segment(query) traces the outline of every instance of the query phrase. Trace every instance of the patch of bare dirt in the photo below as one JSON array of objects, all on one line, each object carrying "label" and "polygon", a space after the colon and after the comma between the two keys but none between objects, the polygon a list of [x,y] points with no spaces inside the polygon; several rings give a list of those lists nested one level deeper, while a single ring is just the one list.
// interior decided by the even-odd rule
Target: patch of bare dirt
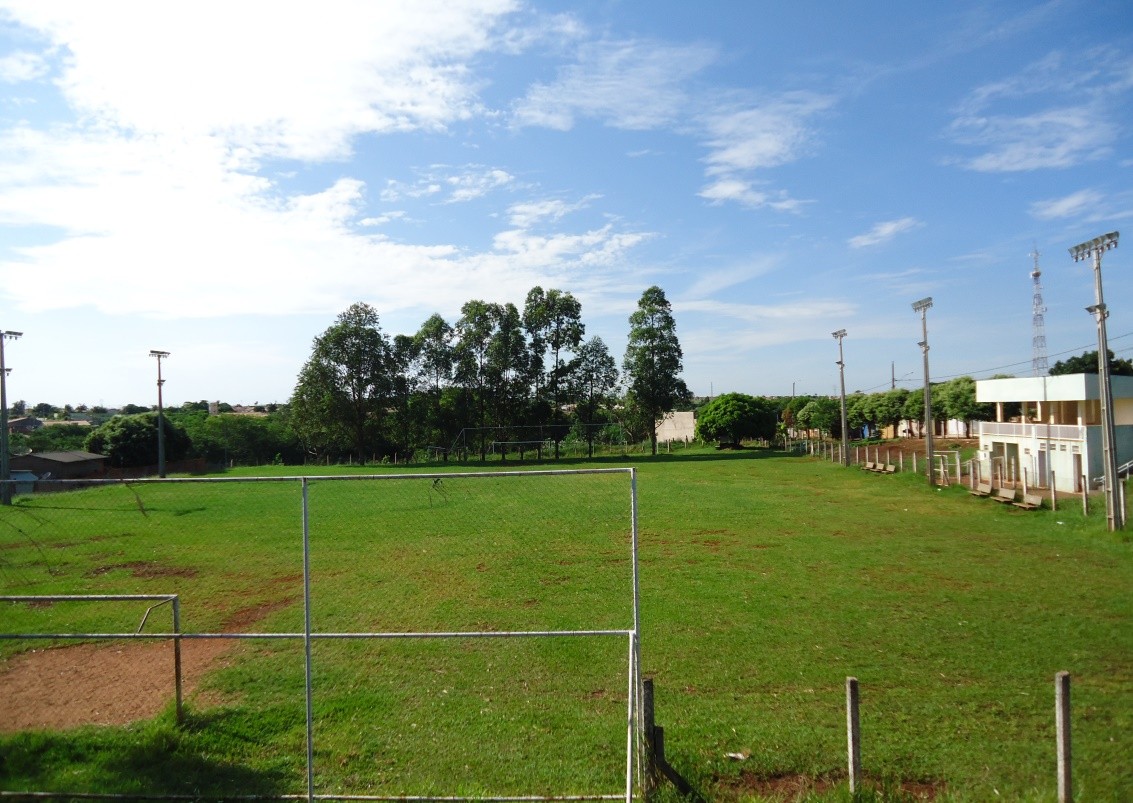
[{"label": "patch of bare dirt", "polygon": [[[8,733],[26,730],[62,730],[85,725],[121,725],[153,717],[175,697],[173,644],[168,640],[85,644],[36,650],[19,654],[0,665],[0,732]],[[219,665],[227,654],[238,647],[236,641],[227,639],[185,639],[181,640],[183,693],[186,698],[194,692],[207,671]],[[301,597],[294,596],[237,610],[222,625],[224,632],[250,632],[254,625],[270,614],[296,602]],[[147,571],[143,563],[138,570]]]},{"label": "patch of bare dirt", "polygon": [[172,577],[182,577],[189,578],[197,576],[197,570],[192,568],[163,566],[155,562],[149,561],[137,561],[131,562],[101,566],[91,570],[85,576],[94,577],[104,575],[116,570],[128,570],[133,577],[144,579],[152,579]]},{"label": "patch of bare dirt", "polygon": [[[840,779],[795,774],[765,777],[746,772],[737,779],[727,782],[723,785],[731,791],[744,794],[753,794],[773,800],[788,801],[797,800],[808,794],[824,794],[832,790]],[[890,790],[899,788],[900,799],[915,803],[923,801],[935,801],[945,788],[922,781],[905,781],[898,784],[883,784],[866,779],[862,785]]]}]

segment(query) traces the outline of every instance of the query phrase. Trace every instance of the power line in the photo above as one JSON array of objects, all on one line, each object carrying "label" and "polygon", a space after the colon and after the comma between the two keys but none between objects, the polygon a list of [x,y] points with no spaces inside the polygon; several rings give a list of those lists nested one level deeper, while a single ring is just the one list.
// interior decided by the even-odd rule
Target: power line
[{"label": "power line", "polygon": [[[955,374],[934,377],[932,381],[942,381],[969,375],[974,378],[979,374],[991,373],[1033,364],[1033,360],[1022,360],[1017,362],[975,371],[967,371]],[[1089,351],[1091,344],[1087,344],[1062,351],[1048,356],[1057,357]],[[868,393],[890,386],[891,382],[887,381],[878,385],[855,392]],[[1116,356],[1127,352],[1133,354],[1133,345],[1123,349],[1110,349]],[[1133,336],[1133,332],[1130,332],[1110,338],[1110,342]],[[908,381],[903,377],[894,381],[899,382]]]}]

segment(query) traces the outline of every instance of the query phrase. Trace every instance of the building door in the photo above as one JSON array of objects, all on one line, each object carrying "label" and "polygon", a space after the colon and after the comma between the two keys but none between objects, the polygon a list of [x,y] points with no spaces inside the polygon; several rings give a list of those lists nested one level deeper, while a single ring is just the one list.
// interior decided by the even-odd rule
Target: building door
[{"label": "building door", "polygon": [[1081,453],[1075,453],[1072,455],[1073,459],[1074,485],[1076,492],[1081,492],[1086,489],[1083,486],[1082,457]]},{"label": "building door", "polygon": [[1034,484],[1044,487],[1048,485],[1047,460],[1047,450],[1038,450],[1038,460],[1037,475]]}]

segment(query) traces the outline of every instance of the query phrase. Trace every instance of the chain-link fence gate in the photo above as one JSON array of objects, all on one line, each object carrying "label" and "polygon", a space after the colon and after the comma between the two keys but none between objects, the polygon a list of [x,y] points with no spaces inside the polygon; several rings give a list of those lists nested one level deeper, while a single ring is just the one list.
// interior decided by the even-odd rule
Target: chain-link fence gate
[{"label": "chain-link fence gate", "polygon": [[[129,684],[157,674],[167,719],[180,721],[164,773],[152,727],[109,728],[110,751],[148,754],[160,767],[150,774],[106,769],[114,760],[9,773],[2,793],[143,799],[631,799],[640,786],[636,477],[630,468],[592,470],[41,483],[0,510],[0,590],[4,595],[0,643],[0,728],[14,757],[24,732],[50,732],[57,743],[92,738],[67,728],[99,719],[50,720],[69,690],[35,675],[36,662],[79,642],[91,671],[112,653],[126,670],[102,673],[118,697],[141,698]],[[186,711],[181,711],[182,662],[187,665]],[[17,688],[13,678],[22,667],[33,679]],[[44,788],[26,787],[33,776]]]}]

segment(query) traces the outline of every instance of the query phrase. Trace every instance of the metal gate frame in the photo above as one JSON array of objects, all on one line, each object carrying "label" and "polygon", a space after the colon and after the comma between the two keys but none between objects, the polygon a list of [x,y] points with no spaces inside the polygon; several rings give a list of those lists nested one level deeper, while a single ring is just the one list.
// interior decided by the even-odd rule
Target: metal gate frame
[{"label": "metal gate frame", "polygon": [[[80,595],[0,596],[0,601],[15,602],[48,601],[158,601],[147,610],[136,633],[72,633],[34,634],[0,633],[0,639],[81,639],[85,640],[166,639],[173,640],[177,722],[182,722],[181,641],[185,639],[302,639],[304,643],[306,724],[306,794],[273,796],[223,796],[223,799],[258,800],[274,799],[297,800],[401,801],[491,801],[523,803],[538,801],[624,800],[628,803],[633,799],[635,756],[639,786],[643,779],[642,682],[640,672],[640,594],[638,552],[638,516],[636,468],[447,473],[429,473],[233,478],[174,478],[170,479],[51,481],[55,484],[88,487],[93,485],[300,482],[302,498],[303,579],[304,631],[297,633],[180,633],[180,600],[177,594],[145,595]],[[618,636],[627,638],[627,687],[625,792],[612,794],[501,796],[489,797],[425,796],[319,795],[314,790],[314,732],[312,678],[313,672],[312,645],[315,640],[350,639],[388,640],[405,639],[485,639]],[[625,629],[583,630],[370,632],[317,633],[312,630],[309,509],[309,486],[311,482],[427,480],[470,478],[499,479],[526,477],[626,473],[630,478],[630,515],[632,594],[632,627]],[[91,793],[9,792],[0,790],[0,797],[100,799],[200,800],[200,796],[170,795],[145,796]],[[158,606],[172,603],[173,625],[171,633],[141,633],[151,611]]]}]

